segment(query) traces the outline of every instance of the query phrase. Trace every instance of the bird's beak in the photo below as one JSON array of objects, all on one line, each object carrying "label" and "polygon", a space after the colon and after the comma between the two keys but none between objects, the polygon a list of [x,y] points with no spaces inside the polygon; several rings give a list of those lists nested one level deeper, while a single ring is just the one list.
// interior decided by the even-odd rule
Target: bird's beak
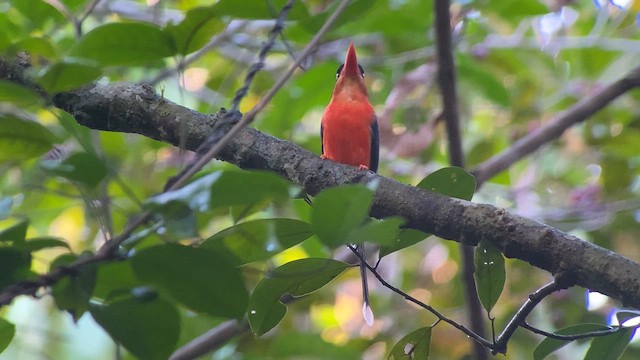
[{"label": "bird's beak", "polygon": [[348,50],[346,56],[341,76],[356,79],[360,79],[361,76],[356,55],[356,52],[354,47],[353,42],[351,42]]}]

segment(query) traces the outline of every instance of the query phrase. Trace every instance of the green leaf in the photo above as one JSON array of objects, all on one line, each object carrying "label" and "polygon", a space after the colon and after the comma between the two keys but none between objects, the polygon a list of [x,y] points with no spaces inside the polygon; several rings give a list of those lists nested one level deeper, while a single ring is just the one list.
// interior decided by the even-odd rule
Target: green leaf
[{"label": "green leaf", "polygon": [[309,238],[313,233],[309,224],[300,220],[281,218],[274,219],[263,219],[250,221],[230,227],[210,237],[202,243],[201,247],[211,249],[219,253],[230,252],[242,264],[264,260]]},{"label": "green leaf", "polygon": [[23,243],[25,240],[27,231],[29,224],[29,219],[21,219],[15,223],[0,231],[0,242],[6,242]]},{"label": "green leaf", "polygon": [[286,294],[296,297],[308,294],[321,288],[347,269],[350,265],[336,260],[319,258],[307,258],[287,263],[269,272],[256,286],[249,300],[248,315],[249,323],[254,334],[260,336],[275,327],[283,318],[286,313],[286,306],[281,303],[280,298]]},{"label": "green leaf", "polygon": [[400,231],[400,228],[405,222],[404,218],[395,216],[396,217],[390,217],[379,220],[374,219],[351,232],[349,236],[349,241],[357,244],[365,242],[375,243],[381,245],[390,245],[397,239]]},{"label": "green leaf", "polygon": [[[571,341],[560,340],[551,338],[547,338],[540,342],[534,350],[533,355],[533,360],[542,360],[552,353],[568,344]],[[556,331],[553,333],[560,335],[575,335],[594,331],[611,329],[609,327],[599,324],[585,323],[583,324],[578,324],[563,328]]]},{"label": "green leaf", "polygon": [[146,23],[110,23],[98,27],[87,33],[71,51],[70,55],[95,61],[104,66],[145,66],[176,54],[175,44],[169,35],[156,26]]},{"label": "green leaf", "polygon": [[400,230],[399,235],[394,241],[394,242],[386,246],[380,246],[380,258],[381,258],[394,252],[400,250],[418,243],[422,241],[431,235],[421,231],[413,229],[406,228]]},{"label": "green leaf", "polygon": [[490,242],[482,239],[476,247],[474,255],[474,260],[476,271],[474,275],[476,280],[476,284],[480,301],[487,312],[490,312],[498,300],[503,290],[506,277],[504,260],[499,250]]},{"label": "green leaf", "polygon": [[24,280],[32,275],[30,271],[31,259],[31,254],[27,252],[17,250],[12,248],[4,247],[0,247],[0,291],[17,281]]},{"label": "green leaf", "polygon": [[208,249],[168,244],[143,249],[132,258],[132,267],[139,278],[165,289],[173,298],[196,311],[208,313],[213,316],[229,318],[240,318],[246,311],[248,299],[248,294],[238,269],[227,259]]},{"label": "green leaf", "polygon": [[0,114],[0,162],[9,160],[20,161],[30,159],[42,155],[51,149],[53,145],[53,135],[44,127],[36,122]]},{"label": "green leaf", "polygon": [[64,240],[60,238],[54,237],[38,237],[36,238],[31,238],[24,242],[18,244],[14,244],[14,247],[28,252],[33,252],[44,249],[48,248],[59,247],[63,247],[70,250],[69,244]]},{"label": "green leaf", "polygon": [[60,176],[72,181],[81,183],[90,187],[95,187],[104,179],[107,174],[107,168],[101,159],[92,154],[83,152],[79,152],[69,156],[62,161],[52,160],[46,160],[41,162],[41,167],[52,174]]},{"label": "green leaf", "polygon": [[427,360],[429,357],[431,334],[432,327],[423,327],[412,332],[402,338],[399,342],[395,344],[387,358],[390,360],[403,360],[401,359],[411,360],[418,359],[423,360]]},{"label": "green leaf", "polygon": [[135,356],[142,359],[159,360],[167,359],[176,347],[180,330],[180,321],[177,309],[166,301],[159,299],[152,301],[144,301],[134,298],[128,298],[105,305],[91,304],[90,313],[99,325],[103,327],[111,337],[122,345]]},{"label": "green leaf", "polygon": [[[29,108],[41,106],[44,102],[41,96],[33,90],[13,82],[5,80],[0,80],[0,103],[4,102],[8,102],[20,108]],[[5,121],[1,118],[0,118],[0,123]]]},{"label": "green leaf", "polygon": [[606,336],[596,337],[592,341],[588,351],[583,360],[617,360],[625,350],[632,338],[635,332],[635,329],[629,328],[625,328]]},{"label": "green leaf", "polygon": [[322,192],[314,199],[311,217],[313,228],[320,240],[326,245],[332,247],[352,242],[349,236],[353,231],[361,226],[368,217],[369,212],[374,196],[374,191],[362,185],[347,185],[328,189]]},{"label": "green leaf", "polygon": [[213,7],[200,7],[189,10],[186,14],[183,20],[179,23],[175,25],[171,23],[166,26],[165,30],[173,39],[180,54],[186,55],[201,48],[210,41],[212,36],[220,31],[224,28],[224,24]]},{"label": "green leaf", "polygon": [[[65,310],[70,313],[75,321],[79,319],[89,307],[89,301],[92,295],[96,280],[96,265],[87,265],[67,276],[60,279],[52,288],[52,295],[55,301],[57,307],[61,310]],[[68,264],[76,260],[78,258],[71,254],[64,254],[57,258],[52,262],[51,269]]]},{"label": "green leaf", "polygon": [[8,347],[12,340],[15,334],[15,325],[1,318],[0,319],[0,354]]},{"label": "green leaf", "polygon": [[99,77],[102,73],[99,68],[90,64],[79,62],[66,61],[53,64],[47,69],[41,77],[37,79],[38,83],[45,88],[45,90],[51,94],[57,93],[74,89],[91,82]]},{"label": "green leaf", "polygon": [[417,187],[445,195],[465,200],[471,200],[476,189],[475,177],[460,167],[447,167],[438,170],[429,175],[418,184]]},{"label": "green leaf", "polygon": [[119,295],[130,294],[132,289],[141,287],[145,284],[141,280],[136,277],[131,265],[131,261],[119,261],[121,262],[116,262],[101,264],[98,268],[96,285],[93,292],[93,296],[99,299],[106,300],[110,300]]},{"label": "green leaf", "polygon": [[[242,1],[230,0],[219,0],[213,9],[222,15],[236,18],[251,19],[273,19],[277,17],[287,0],[246,0]],[[308,11],[304,3],[298,1],[289,11],[287,20],[310,20]]]},{"label": "green leaf", "polygon": [[179,189],[158,195],[146,202],[154,210],[159,209],[164,206],[175,206],[175,202],[185,203],[193,210],[202,212],[214,208],[228,207],[235,205],[250,205],[267,199],[272,200],[283,200],[288,199],[290,194],[294,193],[297,188],[285,180],[271,173],[256,171],[232,171],[217,171],[202,177]]}]

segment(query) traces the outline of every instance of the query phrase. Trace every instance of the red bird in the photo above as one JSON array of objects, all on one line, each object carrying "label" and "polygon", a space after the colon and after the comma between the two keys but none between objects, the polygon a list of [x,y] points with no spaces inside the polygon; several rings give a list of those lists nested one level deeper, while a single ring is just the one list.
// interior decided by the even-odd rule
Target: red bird
[{"label": "red bird", "polygon": [[[337,81],[329,105],[325,108],[321,123],[322,158],[358,167],[362,170],[366,169],[376,172],[378,168],[379,154],[379,132],[376,116],[372,106],[369,101],[368,94],[364,80],[364,71],[357,61],[356,52],[352,42],[347,52],[344,64],[339,67],[337,73]],[[366,267],[362,259],[360,266],[363,291],[363,317],[370,327],[373,322],[373,314],[369,305]],[[355,247],[360,255],[364,260],[364,248],[362,244]]]}]

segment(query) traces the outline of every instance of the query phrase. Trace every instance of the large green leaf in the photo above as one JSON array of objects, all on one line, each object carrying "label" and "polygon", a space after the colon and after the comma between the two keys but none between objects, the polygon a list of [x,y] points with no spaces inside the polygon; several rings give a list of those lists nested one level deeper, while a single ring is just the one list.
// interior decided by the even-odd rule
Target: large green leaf
[{"label": "large green leaf", "polygon": [[[29,219],[20,219],[15,222],[13,222],[8,226],[4,229],[0,230],[0,242],[12,242],[15,244],[24,243],[26,236],[29,223]],[[11,219],[6,221],[11,221]]]},{"label": "large green leaf", "polygon": [[476,247],[474,255],[474,261],[476,270],[474,274],[479,298],[486,311],[489,313],[496,303],[503,290],[506,277],[505,264],[501,253],[492,243],[486,240],[481,240]]},{"label": "large green leaf", "polygon": [[26,120],[11,116],[0,114],[0,162],[9,160],[20,161],[33,158],[42,155],[52,148],[54,139],[52,134],[44,127],[37,122]]},{"label": "large green leaf", "polygon": [[201,247],[213,249],[218,253],[229,251],[242,264],[268,259],[275,254],[300,243],[310,237],[313,233],[309,224],[300,220],[281,218],[274,219],[263,219],[250,221],[230,227],[212,236],[204,241]]},{"label": "large green leaf", "polygon": [[114,340],[121,344],[129,351],[140,359],[159,360],[166,360],[174,349],[177,343],[180,330],[180,321],[177,309],[165,300],[157,299],[150,301],[145,301],[135,298],[129,298],[110,303],[106,305],[91,304],[90,309],[91,314],[98,324],[104,328]]},{"label": "large green leaf", "polygon": [[313,210],[311,216],[313,228],[319,239],[327,246],[334,247],[352,242],[350,235],[353,231],[361,226],[368,217],[369,212],[374,196],[374,191],[362,185],[348,185],[339,187],[327,189],[316,196],[313,203]]},{"label": "large green leaf", "polygon": [[464,169],[455,166],[453,167],[446,167],[438,170],[432,173],[415,186],[417,187],[442,194],[451,197],[453,197],[465,200],[471,200],[476,189],[476,182],[474,177]]},{"label": "large green leaf", "polygon": [[[76,322],[82,316],[89,306],[89,301],[92,295],[96,280],[96,266],[92,264],[83,267],[79,270],[61,279],[52,286],[52,295],[58,308],[69,312]],[[77,257],[71,254],[65,254],[55,259],[51,265],[51,269],[73,262]]]},{"label": "large green leaf", "polygon": [[22,251],[7,247],[0,247],[0,291],[17,281],[24,280],[32,275],[30,271],[31,259],[31,254],[27,252]]},{"label": "large green leaf", "polygon": [[165,289],[173,298],[196,311],[207,313],[214,316],[229,318],[240,318],[246,311],[248,299],[248,294],[239,271],[230,261],[211,250],[203,248],[196,248],[179,245],[168,244],[143,249],[133,257],[132,262],[133,269],[139,278]]},{"label": "large green leaf", "polygon": [[70,250],[69,244],[63,239],[55,237],[38,237],[36,238],[29,238],[27,241],[16,244],[14,244],[14,247],[24,251],[33,252],[45,249],[56,247],[62,247]]},{"label": "large green leaf", "polygon": [[400,231],[400,227],[406,222],[402,217],[395,216],[382,219],[381,220],[373,219],[369,222],[355,229],[350,233],[348,238],[350,242],[358,244],[366,242],[375,243],[379,245],[390,245],[397,239]]},{"label": "large green leaf", "polygon": [[146,284],[137,277],[132,268],[130,259],[126,261],[114,262],[101,264],[98,268],[96,284],[93,292],[93,296],[99,299],[109,301],[119,296],[128,295],[132,292],[132,289],[142,287]]},{"label": "large green leaf", "polygon": [[[570,341],[561,340],[550,338],[546,338],[535,347],[533,354],[533,360],[542,360],[552,353],[570,343]],[[575,335],[594,331],[610,329],[608,327],[600,324],[585,323],[583,324],[578,324],[563,328],[556,331],[553,333],[560,335]]]},{"label": "large green leaf", "polygon": [[176,53],[175,45],[171,37],[159,28],[148,23],[110,23],[98,27],[87,33],[71,51],[71,56],[92,60],[104,66],[143,66],[152,64]]},{"label": "large green leaf", "polygon": [[281,303],[282,296],[286,294],[295,297],[306,295],[321,288],[347,269],[350,265],[336,260],[319,258],[307,258],[287,263],[269,272],[256,286],[249,300],[248,315],[249,323],[254,334],[260,336],[275,327],[282,319],[286,313],[286,306]]},{"label": "large green leaf", "polygon": [[584,360],[617,360],[622,354],[630,342],[636,330],[632,328],[627,328],[616,331],[612,334],[605,336],[597,337],[593,339],[585,357]]},{"label": "large green leaf", "polygon": [[416,359],[427,360],[429,357],[430,344],[432,327],[424,327],[416,330],[403,337],[400,341],[395,344],[387,358],[389,360],[412,360]]},{"label": "large green leaf", "polygon": [[233,171],[217,171],[202,177],[179,189],[161,194],[150,199],[147,203],[152,209],[159,209],[164,206],[175,206],[176,202],[186,204],[195,211],[206,211],[212,208],[218,208],[239,205],[251,205],[266,200],[283,200],[288,199],[290,195],[297,192],[297,187],[283,179],[271,173],[256,171]]},{"label": "large green leaf", "polygon": [[190,53],[199,49],[211,40],[212,36],[224,28],[224,22],[220,19],[219,14],[213,7],[199,7],[189,10],[186,14],[183,20],[177,24],[170,23],[165,27],[165,31],[171,35],[179,53],[184,55]]},{"label": "large green leaf", "polygon": [[41,167],[47,171],[55,175],[60,176],[72,181],[84,184],[90,187],[95,187],[104,179],[107,174],[107,170],[106,166],[102,160],[94,155],[89,153],[80,152],[71,155],[61,161],[53,160],[46,160],[41,163]]},{"label": "large green leaf", "polygon": [[9,322],[2,318],[0,318],[0,353],[9,346],[15,334],[15,325]]},{"label": "large green leaf", "polygon": [[[5,102],[11,103],[20,108],[27,108],[36,107],[42,105],[44,102],[42,97],[34,91],[17,83],[5,80],[0,80],[0,103]],[[5,121],[0,118],[0,122]]]},{"label": "large green leaf", "polygon": [[98,78],[101,74],[101,70],[97,67],[93,65],[81,62],[69,61],[52,64],[37,81],[42,86],[51,94],[57,93],[74,89],[86,84]]}]

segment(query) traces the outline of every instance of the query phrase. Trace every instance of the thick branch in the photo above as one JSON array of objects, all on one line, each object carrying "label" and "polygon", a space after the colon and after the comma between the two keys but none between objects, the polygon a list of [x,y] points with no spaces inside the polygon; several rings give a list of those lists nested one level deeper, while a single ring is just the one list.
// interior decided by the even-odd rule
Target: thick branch
[{"label": "thick branch", "polygon": [[[246,169],[260,169],[275,172],[297,184],[313,195],[328,187],[344,184],[378,180],[379,184],[371,214],[379,218],[395,215],[404,216],[409,227],[437,235],[443,238],[474,245],[481,239],[488,239],[508,257],[517,258],[555,274],[568,275],[576,284],[618,299],[623,305],[640,308],[640,265],[611,251],[604,249],[548,226],[509,213],[503,209],[450,198],[403,184],[375,174],[321,159],[316,155],[292,143],[246,128],[239,133],[220,154],[219,158]],[[54,98],[55,105],[73,115],[79,123],[94,129],[136,133],[175,145],[183,144],[189,149],[196,149],[206,138],[216,120],[216,116],[201,114],[163,99],[148,86],[128,84],[95,85],[59,95]]]}]

